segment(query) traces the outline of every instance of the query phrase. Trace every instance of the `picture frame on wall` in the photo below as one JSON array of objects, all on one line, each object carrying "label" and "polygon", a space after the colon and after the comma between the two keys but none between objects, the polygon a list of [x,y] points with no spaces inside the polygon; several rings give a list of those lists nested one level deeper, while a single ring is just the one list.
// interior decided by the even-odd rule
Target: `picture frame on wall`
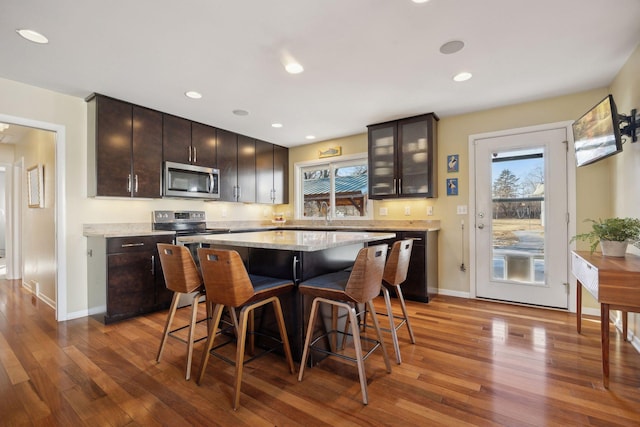
[{"label": "picture frame on wall", "polygon": [[450,196],[457,196],[458,194],[458,179],[456,178],[449,178],[446,180],[447,190],[447,195]]},{"label": "picture frame on wall", "polygon": [[28,201],[28,208],[44,208],[43,165],[37,164],[27,169],[27,179]]},{"label": "picture frame on wall", "polygon": [[447,172],[450,173],[455,173],[459,171],[459,156],[458,154],[454,154],[452,155],[448,155],[447,158]]}]

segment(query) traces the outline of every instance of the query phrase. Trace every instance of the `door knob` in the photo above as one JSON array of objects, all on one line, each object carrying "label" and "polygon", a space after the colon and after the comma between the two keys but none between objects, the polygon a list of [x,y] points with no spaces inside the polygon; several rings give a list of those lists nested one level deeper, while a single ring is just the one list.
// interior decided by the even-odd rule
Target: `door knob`
[{"label": "door knob", "polygon": [[482,223],[481,223],[476,226],[480,229],[483,229],[484,228],[484,224]]}]

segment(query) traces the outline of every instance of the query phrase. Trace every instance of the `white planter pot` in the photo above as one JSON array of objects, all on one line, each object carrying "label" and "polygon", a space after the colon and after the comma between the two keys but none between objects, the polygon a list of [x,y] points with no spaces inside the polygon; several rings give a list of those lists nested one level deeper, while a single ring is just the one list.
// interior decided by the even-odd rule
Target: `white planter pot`
[{"label": "white planter pot", "polygon": [[628,244],[627,242],[613,241],[607,241],[601,240],[600,243],[602,250],[603,256],[614,257],[625,257],[626,251]]}]

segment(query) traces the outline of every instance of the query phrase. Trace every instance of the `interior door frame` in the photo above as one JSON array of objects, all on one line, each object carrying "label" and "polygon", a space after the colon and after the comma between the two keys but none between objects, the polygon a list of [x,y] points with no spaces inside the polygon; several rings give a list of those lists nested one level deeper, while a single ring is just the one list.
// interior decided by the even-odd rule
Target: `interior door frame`
[{"label": "interior door frame", "polygon": [[57,321],[64,321],[69,319],[67,311],[67,278],[66,205],[65,176],[66,164],[65,160],[66,140],[66,127],[62,125],[2,114],[0,112],[0,122],[30,127],[53,132],[55,144],[55,215],[55,248],[56,280],[55,287],[56,291],[55,312]]},{"label": "interior door frame", "polygon": [[[492,138],[564,128],[567,136],[567,204],[569,216],[568,231],[571,236],[576,234],[576,177],[575,154],[573,147],[573,135],[571,126],[574,121],[564,121],[546,124],[470,135],[468,139],[469,201],[468,217],[470,226],[468,228],[469,254],[469,262],[470,298],[476,298],[476,279],[477,269],[475,260],[476,256],[476,240],[475,236],[476,226],[476,198],[475,143],[479,140]],[[569,285],[569,293],[568,308],[569,312],[576,312],[576,280],[570,272],[571,268],[567,265]],[[569,250],[573,249],[576,244],[571,244]],[[571,257],[567,256],[568,264]]]}]

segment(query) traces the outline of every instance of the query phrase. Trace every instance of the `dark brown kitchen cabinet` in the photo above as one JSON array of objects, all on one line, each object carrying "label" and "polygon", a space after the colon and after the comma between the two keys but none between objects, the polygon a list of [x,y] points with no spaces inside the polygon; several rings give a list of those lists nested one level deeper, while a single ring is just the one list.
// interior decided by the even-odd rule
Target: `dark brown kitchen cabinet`
[{"label": "dark brown kitchen cabinet", "polygon": [[288,149],[256,139],[256,202],[260,203],[279,204],[288,203],[288,189],[287,185],[288,169]]},{"label": "dark brown kitchen cabinet", "polygon": [[215,167],[216,163],[216,128],[167,114],[163,114],[163,131],[162,144],[164,153],[163,157],[165,161],[209,167]]},{"label": "dark brown kitchen cabinet", "polygon": [[438,116],[432,113],[368,126],[369,164],[369,198],[378,199],[412,197],[437,197],[437,126]]},{"label": "dark brown kitchen cabinet", "polygon": [[194,156],[191,163],[199,166],[210,167],[216,167],[217,159],[217,132],[216,128],[196,122],[191,122],[191,143]]},{"label": "dark brown kitchen cabinet", "polygon": [[240,202],[255,202],[256,198],[256,190],[255,139],[220,129],[217,132],[218,150],[218,168],[220,171],[220,179],[221,201]]},{"label": "dark brown kitchen cabinet", "polygon": [[238,149],[237,142],[237,134],[221,129],[217,129],[217,167],[220,171],[220,200],[231,202],[236,201],[237,181],[237,171],[238,167],[237,162]]},{"label": "dark brown kitchen cabinet", "polygon": [[157,250],[157,243],[173,243],[173,235],[163,235],[161,236],[137,236],[108,238],[88,237],[88,290],[90,314],[95,315],[106,324],[141,314],[166,308],[171,303],[172,293],[166,289]]},{"label": "dark brown kitchen cabinet", "polygon": [[438,230],[427,230],[405,231],[399,230],[397,231],[389,231],[396,234],[395,238],[381,241],[371,242],[368,245],[381,244],[386,244],[391,246],[396,240],[413,239],[413,244],[406,281],[401,286],[404,297],[409,300],[424,302],[429,302],[438,292]]},{"label": "dark brown kitchen cabinet", "polygon": [[161,194],[162,141],[162,113],[101,95],[95,94],[87,99],[88,105],[88,196],[159,198]]}]

